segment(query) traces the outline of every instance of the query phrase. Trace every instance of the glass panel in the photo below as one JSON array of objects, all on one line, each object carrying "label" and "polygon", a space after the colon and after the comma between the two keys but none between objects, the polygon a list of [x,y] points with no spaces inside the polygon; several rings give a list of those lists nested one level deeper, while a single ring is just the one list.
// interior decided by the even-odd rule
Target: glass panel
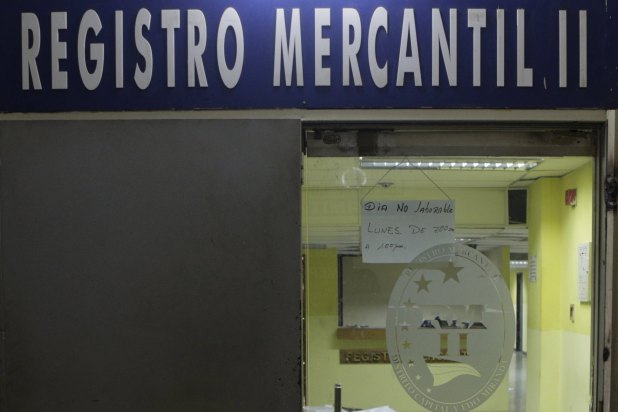
[{"label": "glass panel", "polygon": [[[591,308],[593,216],[594,159],[589,157],[501,158],[406,158],[304,157],[303,244],[306,259],[305,288],[305,411],[333,411],[335,385],[341,385],[343,411],[385,407],[379,411],[537,411],[588,410],[591,396]],[[368,201],[390,205],[389,201],[416,202],[452,200],[455,211],[455,241],[408,257],[408,262],[370,263],[363,260],[363,225],[362,206]],[[402,224],[380,230],[392,244],[404,245],[397,239],[408,218],[403,215]],[[512,201],[512,190],[517,190],[518,201]],[[441,161],[452,167],[439,168]]]}]

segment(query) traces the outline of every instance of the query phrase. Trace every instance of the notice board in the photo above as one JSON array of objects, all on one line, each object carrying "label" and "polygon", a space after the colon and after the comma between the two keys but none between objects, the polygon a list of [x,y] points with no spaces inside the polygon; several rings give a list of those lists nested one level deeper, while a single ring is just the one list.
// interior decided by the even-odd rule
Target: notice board
[{"label": "notice board", "polygon": [[405,200],[403,201],[363,201],[361,205],[361,244],[363,263],[408,263],[420,253],[435,245],[455,243],[455,206],[453,200]]}]

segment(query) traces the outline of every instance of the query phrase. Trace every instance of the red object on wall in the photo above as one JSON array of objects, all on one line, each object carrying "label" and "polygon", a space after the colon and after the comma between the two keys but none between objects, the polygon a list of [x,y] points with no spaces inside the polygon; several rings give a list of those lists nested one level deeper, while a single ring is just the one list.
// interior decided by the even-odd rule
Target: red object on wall
[{"label": "red object on wall", "polygon": [[565,205],[571,206],[575,206],[577,202],[577,189],[569,189],[565,191]]}]

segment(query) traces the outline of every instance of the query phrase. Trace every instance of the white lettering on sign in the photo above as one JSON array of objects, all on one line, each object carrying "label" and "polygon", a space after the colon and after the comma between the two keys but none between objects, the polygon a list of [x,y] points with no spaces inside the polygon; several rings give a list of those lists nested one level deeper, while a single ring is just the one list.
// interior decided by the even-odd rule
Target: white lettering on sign
[{"label": "white lettering on sign", "polygon": [[149,11],[145,9],[140,9],[137,16],[134,30],[135,42],[136,48],[143,58],[144,62],[144,69],[142,70],[139,64],[135,64],[134,81],[138,87],[143,90],[149,86],[152,78],[153,66],[153,55],[151,46],[148,40],[143,35],[144,28],[147,32],[150,29],[151,15]]},{"label": "white lettering on sign", "polygon": [[481,29],[486,27],[486,9],[468,9],[468,27],[473,29],[473,86],[476,87],[481,86]]},{"label": "white lettering on sign", "polygon": [[579,84],[580,88],[587,88],[587,10],[580,10],[579,13],[579,66],[580,64],[579,71],[580,76],[579,79]]},{"label": "white lettering on sign", "polygon": [[450,86],[457,86],[457,9],[450,9],[449,14],[450,19],[449,26],[449,41],[446,40],[446,35],[439,9],[432,9],[432,86],[439,86],[440,82],[439,69],[439,57],[441,52]]},{"label": "white lettering on sign", "polygon": [[[33,88],[41,91],[42,87],[36,60],[40,51],[41,40],[40,25],[37,16],[32,13],[22,13],[21,18],[22,55],[22,90],[30,90],[30,78],[32,76]],[[32,45],[29,44],[32,37]]]},{"label": "white lettering on sign", "polygon": [[519,8],[517,11],[517,87],[533,87],[533,68],[525,68],[525,10]]},{"label": "white lettering on sign", "polygon": [[370,22],[368,40],[368,57],[371,76],[375,84],[378,88],[382,88],[386,86],[388,82],[388,61],[385,62],[381,68],[377,60],[377,38],[381,28],[386,34],[388,31],[388,13],[386,9],[381,6],[374,11]]},{"label": "white lettering on sign", "polygon": [[567,87],[567,17],[566,10],[560,10],[559,13],[559,87],[562,88]]},{"label": "white lettering on sign", "polygon": [[[234,88],[240,79],[241,74],[244,61],[244,36],[241,22],[237,11],[233,8],[229,7],[224,12],[220,22],[217,39],[217,59],[221,78],[226,87],[230,89]],[[233,66],[230,70],[226,62],[225,53],[225,37],[228,29],[231,29],[234,33],[236,41],[236,58]]]},{"label": "white lettering on sign", "polygon": [[102,27],[101,21],[97,13],[93,10],[89,10],[84,14],[79,28],[78,41],[78,59],[80,76],[85,87],[89,90],[95,90],[100,83],[103,74],[104,56],[104,45],[100,43],[96,43],[90,44],[90,59],[96,62],[95,68],[92,74],[88,69],[86,59],[86,38],[89,31],[93,32],[95,36],[98,35]]},{"label": "white lettering on sign", "polygon": [[505,17],[503,8],[496,10],[496,82],[496,87],[504,87],[505,83],[505,28],[504,30],[505,22]]},{"label": "white lettering on sign", "polygon": [[[404,78],[406,73],[412,73],[414,78],[414,86],[422,86],[422,82],[420,64],[418,43],[416,35],[416,27],[414,11],[413,9],[404,9],[403,26],[401,37],[397,77],[397,81],[396,85],[400,87],[404,85]],[[411,55],[407,55],[408,45],[410,45]]]},{"label": "white lettering on sign", "polygon": [[166,32],[167,60],[167,87],[175,87],[175,30],[180,27],[180,10],[162,10],[161,15],[161,26]]},{"label": "white lettering on sign", "polygon": [[51,63],[52,89],[68,89],[68,79],[66,71],[61,70],[60,65],[60,60],[66,60],[67,56],[67,43],[60,40],[60,32],[67,29],[67,12],[51,12]]},{"label": "white lettering on sign", "polygon": [[288,38],[286,28],[285,13],[284,9],[276,9],[275,45],[273,79],[273,86],[280,86],[281,67],[282,63],[284,67],[285,83],[286,86],[291,86],[292,82],[292,69],[296,67],[296,86],[304,86],[302,51],[302,42],[300,20],[300,9],[294,8],[291,14],[290,33]]},{"label": "white lettering on sign", "polygon": [[124,20],[123,11],[115,11],[115,58],[116,62],[115,67],[115,84],[116,88],[124,88],[124,39],[123,22]]},{"label": "white lettering on sign", "polygon": [[[358,60],[358,56],[361,46],[361,21],[359,13],[356,9],[348,8],[344,8],[342,12],[343,30],[342,58],[343,62],[343,86],[350,86],[350,70],[352,70],[354,85],[358,86],[362,86],[362,82]],[[353,38],[352,43],[349,37]]]},{"label": "white lettering on sign", "polygon": [[[313,53],[304,54],[313,58],[314,71],[313,86],[332,87],[334,79],[339,79],[340,86],[363,86],[363,76],[370,76],[374,87],[385,88],[394,82],[396,87],[406,87],[406,81],[415,87],[422,86],[423,62],[431,71],[431,85],[453,87],[464,84],[478,87],[482,85],[484,60],[493,47],[484,48],[482,42],[489,36],[495,36],[495,53],[496,87],[504,87],[507,81],[521,88],[533,87],[534,64],[526,61],[526,25],[524,8],[508,12],[503,9],[490,10],[478,8],[442,10],[432,7],[430,15],[419,16],[412,7],[395,11],[376,6],[367,22],[355,8],[341,8],[341,19],[335,22],[333,8],[314,8],[309,19],[301,20],[301,10],[278,8],[273,12],[274,34],[272,87],[304,87],[303,54],[303,33],[313,29]],[[75,83],[71,79],[78,77],[85,88],[93,91],[101,86],[105,68],[115,67],[115,88],[124,88],[125,51],[135,60],[125,66],[133,68],[133,81],[140,90],[150,89],[156,71],[165,72],[166,87],[208,87],[207,71],[217,71],[227,89],[235,89],[242,78],[245,55],[245,39],[260,38],[244,33],[241,15],[231,6],[218,16],[218,25],[207,25],[207,16],[199,9],[159,9],[161,24],[151,25],[153,15],[149,9],[141,8],[128,24],[122,10],[115,10],[112,19],[92,9],[82,14],[77,27],[70,27],[76,16],[68,16],[68,11],[55,11],[43,16],[30,12],[21,13],[21,82],[22,90],[67,89]],[[588,41],[587,10],[557,10],[554,16],[558,29],[555,35],[555,87],[588,87]],[[176,81],[176,56],[186,52],[187,63],[186,80]],[[236,55],[234,61],[226,61],[226,37],[231,31],[236,41]],[[206,66],[205,57],[208,44],[215,44],[217,62]],[[177,54],[176,34],[181,30],[187,31],[185,49]],[[429,19],[431,33],[417,33],[417,19]],[[467,17],[468,32],[458,31],[458,14]],[[568,80],[569,64],[578,65],[579,79]],[[418,40],[428,43],[432,52],[422,59]],[[515,57],[512,70],[507,70],[505,56],[511,52]],[[393,19],[399,20],[394,27],[400,27],[400,33],[390,33],[388,22]],[[340,45],[332,45],[331,33],[342,33]],[[399,45],[399,54],[394,57],[383,51],[395,46]],[[397,65],[395,79],[389,78],[389,64]],[[107,55],[115,60],[113,64],[105,62],[105,48],[115,53]],[[125,24],[133,26],[133,36],[124,36]],[[50,30],[41,31],[41,19],[46,19]],[[215,42],[207,43],[209,32],[214,28]],[[574,36],[568,36],[569,24],[576,27]],[[166,39],[162,45],[155,40],[160,35]],[[462,41],[471,43],[467,47],[459,48]],[[578,58],[568,58],[567,53],[578,54]],[[507,27],[513,27],[513,33],[504,33]],[[461,50],[469,51],[467,56],[459,56]],[[513,73],[513,79],[505,79],[506,73]],[[505,42],[506,37],[514,38],[515,42]],[[457,78],[463,73],[470,78]],[[42,66],[49,73],[40,73]],[[366,67],[367,73],[361,72],[361,67]],[[39,64],[44,59],[48,59],[45,65]],[[514,50],[506,50],[512,43]],[[363,58],[367,66],[359,64]]]},{"label": "white lettering on sign", "polygon": [[426,200],[409,200],[407,201],[364,201],[361,206],[361,245],[363,261],[367,263],[408,263],[420,253],[430,247],[440,244],[449,244],[454,243],[455,224],[454,201]]},{"label": "white lettering on sign", "polygon": [[189,10],[187,16],[188,36],[187,40],[188,78],[188,87],[196,87],[195,76],[197,74],[199,86],[204,87],[208,86],[204,65],[202,57],[206,49],[207,37],[207,29],[205,15],[199,10]]},{"label": "white lettering on sign", "polygon": [[315,48],[315,86],[330,86],[331,82],[331,72],[329,67],[323,67],[323,58],[330,56],[330,39],[323,36],[324,29],[330,27],[331,21],[330,9],[326,8],[315,9],[315,36],[314,40]]}]

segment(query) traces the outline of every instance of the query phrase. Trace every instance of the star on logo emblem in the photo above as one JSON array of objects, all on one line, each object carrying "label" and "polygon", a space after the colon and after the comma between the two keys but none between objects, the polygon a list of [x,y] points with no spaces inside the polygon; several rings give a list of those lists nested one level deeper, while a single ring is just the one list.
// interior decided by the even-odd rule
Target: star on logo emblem
[{"label": "star on logo emblem", "polygon": [[441,269],[445,276],[444,277],[443,283],[445,283],[449,280],[453,280],[459,283],[458,272],[464,268],[462,267],[457,267],[452,263],[454,262],[449,262],[446,268]]},{"label": "star on logo emblem", "polygon": [[418,293],[423,290],[429,293],[428,286],[431,282],[432,281],[426,280],[424,275],[421,275],[421,279],[417,281],[414,281],[418,286],[417,294]]}]

